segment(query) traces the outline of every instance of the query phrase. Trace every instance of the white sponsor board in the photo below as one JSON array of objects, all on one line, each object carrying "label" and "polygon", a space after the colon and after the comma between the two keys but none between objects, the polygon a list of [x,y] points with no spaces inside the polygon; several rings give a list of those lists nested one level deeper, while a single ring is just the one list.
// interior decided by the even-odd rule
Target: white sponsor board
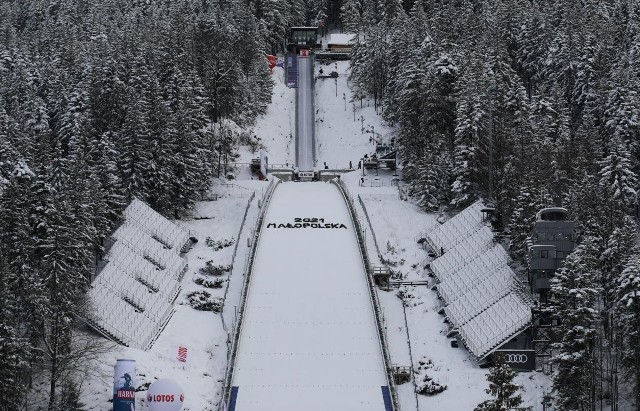
[{"label": "white sponsor board", "polygon": [[165,378],[154,381],[148,389],[146,397],[148,405],[150,411],[179,411],[182,407],[184,400],[184,395],[181,387],[172,379]]}]

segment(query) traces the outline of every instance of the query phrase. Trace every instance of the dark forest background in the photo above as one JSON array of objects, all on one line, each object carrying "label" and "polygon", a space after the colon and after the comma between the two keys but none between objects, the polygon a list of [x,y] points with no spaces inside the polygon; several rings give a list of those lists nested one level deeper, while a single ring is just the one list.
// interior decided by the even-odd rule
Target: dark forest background
[{"label": "dark forest background", "polygon": [[457,210],[480,198],[497,207],[511,237],[510,253],[516,264],[523,262],[525,240],[532,230],[537,210],[551,206],[565,206],[578,228],[578,246],[552,281],[551,298],[541,310],[560,323],[553,335],[553,384],[556,408],[560,410],[640,409],[640,259],[637,246],[636,194],[640,162],[640,2],[623,0],[435,0],[375,1],[343,0],[341,6],[344,28],[359,35],[352,54],[351,75],[357,98],[373,95],[380,114],[397,129],[396,137],[402,153],[404,179],[412,196],[426,211]]},{"label": "dark forest background", "polygon": [[35,379],[49,381],[48,410],[70,411],[83,408],[78,400],[77,359],[92,352],[86,341],[76,341],[73,331],[76,315],[84,306],[82,298],[88,286],[96,256],[101,256],[103,241],[117,225],[122,210],[135,195],[168,217],[181,217],[211,186],[213,177],[224,177],[227,163],[233,161],[238,145],[250,143],[250,135],[235,130],[248,129],[270,103],[272,85],[265,54],[282,48],[285,32],[291,25],[316,25],[325,7],[322,1],[232,0],[94,0],[0,0],[0,372],[0,410],[13,411],[29,408],[26,399]]}]

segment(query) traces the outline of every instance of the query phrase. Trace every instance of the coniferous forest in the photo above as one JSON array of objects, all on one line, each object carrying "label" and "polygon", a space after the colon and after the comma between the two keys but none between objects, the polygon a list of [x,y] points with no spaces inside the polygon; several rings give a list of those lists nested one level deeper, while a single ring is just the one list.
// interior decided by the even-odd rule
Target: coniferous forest
[{"label": "coniferous forest", "polygon": [[578,246],[554,278],[545,314],[559,322],[552,340],[553,393],[558,410],[640,409],[640,259],[637,241],[636,194],[640,163],[640,2],[623,0],[499,0],[437,0],[377,1],[343,0],[341,7],[344,28],[360,34],[351,56],[351,78],[357,98],[373,96],[379,113],[394,126],[402,155],[404,178],[412,195],[424,210],[433,211],[463,208],[480,197],[496,206],[511,235],[510,253],[516,263],[523,261],[524,241],[532,230],[536,212],[544,207],[565,206],[578,227]]},{"label": "coniferous forest", "polygon": [[404,179],[414,200],[426,211],[457,210],[480,198],[495,205],[511,235],[511,255],[517,263],[523,259],[525,242],[540,207],[565,206],[579,227],[578,246],[554,278],[547,312],[560,320],[554,339],[553,384],[557,410],[640,409],[640,261],[635,210],[640,159],[640,2],[631,0],[99,0],[0,0],[0,374],[0,411],[28,409],[25,401],[35,378],[49,380],[49,411],[78,409],[72,331],[96,260],[103,251],[104,240],[118,223],[122,209],[134,195],[169,217],[181,217],[210,186],[213,177],[223,176],[239,145],[251,139],[228,124],[245,127],[266,110],[272,90],[264,54],[280,51],[288,26],[311,25],[339,10],[342,30],[358,34],[351,61],[354,99],[372,97],[381,116],[396,128],[395,141],[400,146]]},{"label": "coniferous forest", "polygon": [[134,195],[169,217],[180,217],[209,188],[213,177],[224,176],[226,164],[234,159],[238,144],[249,137],[235,130],[251,125],[257,115],[264,113],[270,101],[272,84],[264,54],[281,49],[285,30],[292,25],[314,25],[323,8],[321,1],[234,0],[50,0],[1,0],[0,5],[0,372],[0,410],[28,409],[27,396],[35,378],[50,380],[49,411],[81,409],[77,402],[77,382],[72,379],[78,356],[72,330],[97,258],[102,254],[104,240],[117,225],[122,210]]}]

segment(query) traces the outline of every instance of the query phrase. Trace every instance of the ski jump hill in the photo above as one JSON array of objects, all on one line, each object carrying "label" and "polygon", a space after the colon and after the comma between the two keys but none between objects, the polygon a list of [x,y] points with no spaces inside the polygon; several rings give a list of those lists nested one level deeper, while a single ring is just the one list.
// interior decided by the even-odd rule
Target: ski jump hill
[{"label": "ski jump hill", "polygon": [[[367,267],[367,262],[345,193],[339,184],[315,182],[272,183],[259,219],[239,312],[235,328],[222,403],[226,410],[313,410],[394,411],[395,395],[389,372],[388,356],[377,314],[376,299]],[[313,57],[297,57],[298,76],[296,95],[296,140],[297,166],[300,171],[311,172],[315,163],[313,105]]]},{"label": "ski jump hill", "polygon": [[338,188],[332,184],[313,182],[291,182],[280,184],[275,190],[264,219],[245,305],[228,410],[364,410],[371,411],[392,409],[384,361],[364,266],[355,231],[348,209]]}]

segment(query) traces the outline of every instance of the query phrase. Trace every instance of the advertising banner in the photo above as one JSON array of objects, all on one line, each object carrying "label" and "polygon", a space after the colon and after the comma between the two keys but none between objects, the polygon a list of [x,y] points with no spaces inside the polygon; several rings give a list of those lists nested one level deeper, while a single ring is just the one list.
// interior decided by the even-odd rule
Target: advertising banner
[{"label": "advertising banner", "polygon": [[285,56],[287,64],[286,70],[287,80],[287,86],[290,88],[297,88],[298,71],[297,56],[294,54],[288,54]]},{"label": "advertising banner", "polygon": [[269,70],[272,71],[273,69],[276,65],[277,61],[277,57],[273,55],[267,55],[268,65]]},{"label": "advertising banner", "polygon": [[535,350],[500,350],[496,351],[494,355],[498,355],[502,356],[506,363],[514,370],[531,371],[535,370]]},{"label": "advertising banner", "polygon": [[182,408],[184,400],[184,395],[182,389],[173,379],[163,378],[152,383],[147,392],[147,397],[148,406],[150,411],[178,411]]},{"label": "advertising banner", "polygon": [[114,383],[113,406],[113,411],[135,411],[135,375],[135,360],[125,359],[118,359],[114,368]]},{"label": "advertising banner", "polygon": [[188,348],[184,346],[178,346],[176,349],[176,357],[177,361],[183,363],[187,363],[188,353]]}]

